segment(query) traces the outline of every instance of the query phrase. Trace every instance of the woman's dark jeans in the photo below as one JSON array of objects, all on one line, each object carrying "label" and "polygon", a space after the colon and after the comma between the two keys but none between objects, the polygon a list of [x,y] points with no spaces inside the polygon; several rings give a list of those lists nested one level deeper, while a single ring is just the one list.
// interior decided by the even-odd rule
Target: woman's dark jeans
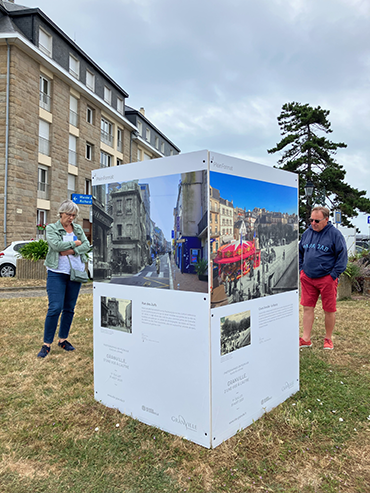
[{"label": "woman's dark jeans", "polygon": [[80,289],[81,283],[71,281],[69,275],[48,271],[47,278],[47,290],[49,303],[44,328],[44,342],[50,344],[53,342],[61,311],[62,313],[59,330],[59,339],[67,339],[74,314],[74,310]]}]

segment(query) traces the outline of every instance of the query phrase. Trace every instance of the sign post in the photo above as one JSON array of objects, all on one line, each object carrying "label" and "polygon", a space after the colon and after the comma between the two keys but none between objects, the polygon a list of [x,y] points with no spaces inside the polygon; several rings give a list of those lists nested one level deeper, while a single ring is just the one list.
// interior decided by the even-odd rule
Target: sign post
[{"label": "sign post", "polygon": [[92,195],[78,194],[72,194],[72,201],[77,204],[88,205],[92,205]]}]

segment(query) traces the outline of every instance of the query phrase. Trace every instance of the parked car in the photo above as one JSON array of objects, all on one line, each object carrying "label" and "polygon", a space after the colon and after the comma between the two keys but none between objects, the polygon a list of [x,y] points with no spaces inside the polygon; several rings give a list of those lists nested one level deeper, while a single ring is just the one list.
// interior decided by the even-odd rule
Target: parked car
[{"label": "parked car", "polygon": [[9,245],[2,251],[0,253],[0,277],[14,277],[16,274],[16,260],[21,257],[19,250],[23,246],[33,240],[26,241],[14,241]]}]

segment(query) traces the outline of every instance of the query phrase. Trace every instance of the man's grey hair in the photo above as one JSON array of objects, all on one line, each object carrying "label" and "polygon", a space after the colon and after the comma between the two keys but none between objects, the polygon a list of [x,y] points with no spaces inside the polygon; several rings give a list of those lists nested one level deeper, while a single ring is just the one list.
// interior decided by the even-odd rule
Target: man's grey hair
[{"label": "man's grey hair", "polygon": [[330,214],[330,212],[328,208],[323,206],[317,206],[313,208],[311,212],[317,211],[318,212],[322,212],[324,218],[329,218]]},{"label": "man's grey hair", "polygon": [[62,213],[73,214],[75,214],[77,218],[79,212],[79,208],[77,204],[76,204],[71,200],[64,200],[60,205],[58,211],[58,217],[60,217]]}]

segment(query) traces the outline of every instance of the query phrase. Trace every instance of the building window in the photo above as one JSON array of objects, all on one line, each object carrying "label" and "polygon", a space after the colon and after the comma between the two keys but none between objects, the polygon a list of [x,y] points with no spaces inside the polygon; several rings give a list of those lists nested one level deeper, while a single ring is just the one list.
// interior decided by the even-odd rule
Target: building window
[{"label": "building window", "polygon": [[50,142],[49,138],[50,132],[50,124],[43,120],[39,120],[39,153],[49,156],[50,156]]},{"label": "building window", "polygon": [[101,150],[100,157],[100,166],[101,168],[110,167],[111,165],[111,156],[108,154],[102,151]]},{"label": "building window", "polygon": [[92,91],[95,92],[95,75],[88,70],[86,70],[86,87]]},{"label": "building window", "polygon": [[37,209],[37,224],[47,225],[47,211],[45,210]]},{"label": "building window", "polygon": [[68,197],[71,201],[72,197],[72,194],[75,193],[76,183],[76,179],[75,175],[69,174],[68,175]]},{"label": "building window", "polygon": [[77,166],[77,139],[75,136],[70,134],[69,137],[69,159],[68,163],[72,165]]},{"label": "building window", "polygon": [[45,31],[41,28],[39,30],[39,49],[45,54],[50,57],[52,56],[52,37]]},{"label": "building window", "polygon": [[142,151],[139,149],[137,149],[137,161],[141,161],[142,157]]},{"label": "building window", "polygon": [[126,201],[126,212],[127,214],[131,214],[132,212],[132,198],[127,198]]},{"label": "building window", "polygon": [[74,77],[77,79],[79,79],[79,69],[80,69],[79,65],[79,60],[72,55],[70,53],[69,58],[69,73]]},{"label": "building window", "polygon": [[40,107],[50,112],[51,108],[51,96],[50,98],[51,90],[51,82],[45,76],[41,75],[40,76]]},{"label": "building window", "polygon": [[113,125],[109,121],[102,117],[101,122],[101,141],[106,144],[112,147],[113,147],[113,133],[112,135]]},{"label": "building window", "polygon": [[146,141],[150,142],[151,132],[149,128],[146,128]]},{"label": "building window", "polygon": [[95,123],[94,122],[94,110],[92,108],[88,107],[87,106],[86,113],[86,121],[91,124]]},{"label": "building window", "polygon": [[118,128],[117,131],[117,151],[122,152],[123,146],[122,142],[123,138],[123,133],[122,129]]},{"label": "building window", "polygon": [[93,158],[93,145],[87,142],[86,143],[86,150],[85,155],[86,159],[91,161]]},{"label": "building window", "polygon": [[122,214],[123,210],[122,209],[122,199],[117,199],[116,204],[116,208],[117,214]]},{"label": "building window", "polygon": [[161,144],[161,153],[164,154],[165,150],[165,144],[163,141]]},{"label": "building window", "polygon": [[69,123],[74,126],[77,127],[78,125],[78,100],[74,96],[70,95],[70,116]]},{"label": "building window", "polygon": [[122,226],[121,224],[117,224],[117,236],[120,237],[122,236]]},{"label": "building window", "polygon": [[90,179],[85,179],[85,194],[88,195],[92,195],[92,184]]},{"label": "building window", "polygon": [[117,158],[116,163],[117,166],[119,166],[123,164],[123,161],[121,159]]},{"label": "building window", "polygon": [[104,101],[108,103],[109,104],[111,104],[112,92],[107,86],[104,86]]},{"label": "building window", "polygon": [[155,139],[155,148],[158,149],[159,149],[159,137],[156,136]]},{"label": "building window", "polygon": [[39,166],[38,169],[38,185],[37,198],[43,199],[45,200],[49,200],[49,194],[48,173],[48,168],[43,166]]},{"label": "building window", "polygon": [[142,123],[141,121],[138,121],[137,124],[138,131],[140,136],[142,136],[142,130],[143,132]]},{"label": "building window", "polygon": [[148,154],[144,152],[144,160],[150,160],[151,158],[152,157]]},{"label": "building window", "polygon": [[117,99],[117,111],[121,114],[123,115],[124,113],[124,101],[122,99],[118,98]]},{"label": "building window", "polygon": [[173,150],[171,148],[170,152],[170,156],[173,156],[174,154]]}]

